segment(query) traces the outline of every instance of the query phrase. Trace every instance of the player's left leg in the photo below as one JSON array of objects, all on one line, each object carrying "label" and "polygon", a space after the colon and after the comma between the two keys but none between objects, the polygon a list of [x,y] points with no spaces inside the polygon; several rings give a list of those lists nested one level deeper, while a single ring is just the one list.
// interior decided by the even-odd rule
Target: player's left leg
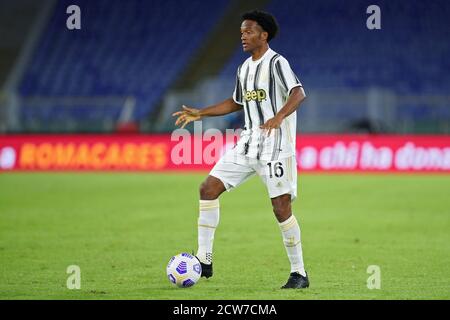
[{"label": "player's left leg", "polygon": [[267,162],[262,161],[259,167],[258,174],[266,185],[272,203],[273,211],[277,219],[282,234],[283,240],[291,266],[291,272],[288,282],[281,288],[305,288],[309,286],[309,281],[304,266],[302,251],[300,228],[295,216],[292,213],[291,203],[297,197],[297,175],[296,160],[294,156],[288,158]]},{"label": "player's left leg", "polygon": [[291,270],[289,278],[286,284],[281,288],[307,288],[309,285],[309,281],[304,266],[301,241],[301,235],[300,228],[295,216],[292,214],[291,205],[291,194],[288,193],[271,199],[274,213],[278,221],[286,250],[291,266]]}]

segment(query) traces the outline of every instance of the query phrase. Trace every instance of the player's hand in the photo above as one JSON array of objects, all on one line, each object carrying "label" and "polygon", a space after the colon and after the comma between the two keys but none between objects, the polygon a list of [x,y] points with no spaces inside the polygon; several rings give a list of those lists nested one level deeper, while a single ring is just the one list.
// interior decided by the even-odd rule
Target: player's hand
[{"label": "player's hand", "polygon": [[176,119],[175,125],[181,125],[181,128],[183,128],[189,123],[193,121],[196,121],[202,118],[201,114],[199,109],[191,108],[184,105],[182,106],[183,110],[173,113],[172,116],[178,116],[177,121]]},{"label": "player's hand", "polygon": [[283,119],[281,116],[277,115],[276,116],[268,120],[262,125],[261,124],[260,128],[267,131],[267,136],[270,136],[272,130],[280,128]]}]

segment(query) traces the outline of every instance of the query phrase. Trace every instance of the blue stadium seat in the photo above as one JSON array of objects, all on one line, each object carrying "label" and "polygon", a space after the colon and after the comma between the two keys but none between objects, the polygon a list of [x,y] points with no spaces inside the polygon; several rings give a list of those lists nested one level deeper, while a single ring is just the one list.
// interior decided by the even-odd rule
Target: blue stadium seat
[{"label": "blue stadium seat", "polygon": [[[315,89],[348,87],[353,88],[365,88],[373,86],[390,89],[399,93],[436,93],[447,94],[450,90],[450,42],[442,40],[450,38],[450,29],[448,23],[450,12],[447,0],[438,0],[430,2],[380,0],[375,3],[381,7],[382,30],[369,31],[366,27],[366,9],[370,2],[358,0],[354,1],[328,0],[315,1],[297,0],[285,0],[281,2],[272,0],[265,9],[275,15],[280,26],[280,35],[271,42],[271,47],[289,60],[293,69],[299,76],[306,88]],[[231,59],[221,72],[221,77],[234,79],[237,66],[247,57],[239,46]]]},{"label": "blue stadium seat", "polygon": [[[81,30],[69,31],[66,27],[67,14],[66,9],[74,1],[62,0],[57,2],[55,9],[43,33],[20,85],[19,91],[23,97],[36,96],[64,97],[79,96],[134,96],[136,100],[136,110],[133,120],[138,120],[148,115],[156,105],[164,93],[183,70],[211,28],[221,16],[228,1],[172,0],[159,1],[151,0],[95,0],[80,0],[75,3],[81,8]],[[24,105],[22,109],[24,113],[23,120],[29,119],[31,113],[35,117],[57,117],[56,109],[60,106],[47,106],[48,111],[36,112]],[[92,113],[105,117],[118,117],[117,107],[101,108],[106,114]],[[85,106],[79,106],[81,111],[72,114],[81,121],[91,113],[83,111]]]}]

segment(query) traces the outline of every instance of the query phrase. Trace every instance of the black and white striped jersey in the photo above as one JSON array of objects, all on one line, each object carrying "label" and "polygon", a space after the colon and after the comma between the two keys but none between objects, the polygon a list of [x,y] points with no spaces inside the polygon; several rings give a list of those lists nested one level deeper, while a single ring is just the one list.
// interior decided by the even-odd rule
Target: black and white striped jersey
[{"label": "black and white striped jersey", "polygon": [[259,60],[255,61],[250,57],[237,69],[236,83],[233,95],[233,100],[244,107],[245,115],[245,127],[237,144],[239,152],[249,157],[267,161],[271,161],[290,156],[295,155],[296,121],[296,111],[283,120],[280,128],[272,131],[268,138],[259,127],[278,112],[284,105],[292,89],[303,86],[285,58],[269,48]]}]

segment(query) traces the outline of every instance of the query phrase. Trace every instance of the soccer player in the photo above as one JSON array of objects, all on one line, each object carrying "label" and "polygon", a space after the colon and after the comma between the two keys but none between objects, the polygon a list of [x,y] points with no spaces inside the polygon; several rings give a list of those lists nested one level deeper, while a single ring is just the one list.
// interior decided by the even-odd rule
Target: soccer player
[{"label": "soccer player", "polygon": [[309,284],[308,276],[305,270],[302,256],[301,235],[299,225],[291,209],[291,202],[297,197],[297,170],[295,153],[296,121],[296,109],[306,97],[301,83],[284,57],[269,48],[268,42],[277,34],[278,26],[274,17],[268,13],[260,11],[252,11],[242,15],[241,36],[243,50],[251,55],[237,69],[235,89],[232,97],[220,103],[201,109],[183,106],[183,110],[172,114],[178,117],[175,124],[183,127],[189,123],[206,117],[226,115],[243,109],[245,113],[245,126],[240,138],[235,147],[224,154],[211,171],[209,175],[200,187],[200,211],[198,221],[198,250],[196,255],[202,265],[202,276],[207,278],[213,276],[212,259],[214,234],[219,222],[219,197],[225,190],[229,191],[237,187],[255,174],[259,175],[266,186],[282,234],[283,240],[291,266],[289,278],[283,288],[307,288]]}]

